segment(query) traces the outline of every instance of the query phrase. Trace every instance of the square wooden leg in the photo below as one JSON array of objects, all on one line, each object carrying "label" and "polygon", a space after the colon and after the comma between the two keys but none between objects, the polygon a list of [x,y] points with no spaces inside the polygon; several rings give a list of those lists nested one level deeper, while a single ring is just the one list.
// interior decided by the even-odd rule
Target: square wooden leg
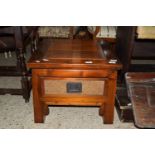
[{"label": "square wooden leg", "polygon": [[117,73],[115,72],[112,74],[111,75],[105,85],[106,89],[106,93],[105,93],[107,97],[107,100],[105,104],[104,105],[104,123],[107,124],[111,124],[113,123],[114,115],[114,105],[115,101],[116,89],[116,85]]},{"label": "square wooden leg", "polygon": [[49,113],[49,109],[47,104],[44,104],[44,115],[48,115]]},{"label": "square wooden leg", "polygon": [[112,104],[106,103],[104,107],[104,115],[103,120],[104,118],[104,124],[112,124],[113,123],[114,113],[114,105]]},{"label": "square wooden leg", "polygon": [[44,123],[44,115],[45,117],[44,110],[44,105],[40,102],[38,102],[37,105],[34,105],[34,119],[35,123]]},{"label": "square wooden leg", "polygon": [[100,106],[99,111],[99,115],[102,116],[104,115],[104,104]]},{"label": "square wooden leg", "polygon": [[45,116],[44,111],[44,103],[40,101],[39,97],[40,93],[41,89],[40,91],[39,82],[39,78],[37,74],[33,71],[32,74],[33,92],[33,98],[34,114],[34,119],[35,123],[43,123],[44,121],[44,114]]}]

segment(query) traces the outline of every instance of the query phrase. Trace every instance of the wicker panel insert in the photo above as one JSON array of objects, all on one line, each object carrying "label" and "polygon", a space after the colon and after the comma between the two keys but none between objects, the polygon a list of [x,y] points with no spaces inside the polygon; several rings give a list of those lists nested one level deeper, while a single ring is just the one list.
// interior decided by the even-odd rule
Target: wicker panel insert
[{"label": "wicker panel insert", "polygon": [[[72,95],[72,94],[76,95],[74,94],[81,95],[103,95],[104,91],[104,81],[101,81],[97,80],[99,81],[90,80],[86,81],[88,80],[76,80],[73,81],[69,80],[71,81],[65,80],[44,80],[44,90],[46,95],[53,94],[51,95],[59,94],[64,95],[68,94]],[[67,86],[66,86],[68,82],[79,82],[77,83],[81,82],[82,84],[82,92],[80,93],[67,93]]]}]

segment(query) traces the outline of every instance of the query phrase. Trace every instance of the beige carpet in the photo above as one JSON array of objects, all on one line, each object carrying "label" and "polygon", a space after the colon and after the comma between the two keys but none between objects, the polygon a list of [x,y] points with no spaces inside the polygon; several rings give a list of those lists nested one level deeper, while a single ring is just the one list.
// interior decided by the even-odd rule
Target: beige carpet
[{"label": "beige carpet", "polygon": [[[94,129],[115,128],[135,128],[133,124],[134,123],[126,123],[120,122],[116,110],[115,113],[114,124],[110,125],[107,125],[103,124],[103,120],[102,119],[98,114],[98,107],[50,107],[50,114],[47,116],[44,124],[38,124],[34,123],[33,115],[32,96],[31,94],[30,102],[29,103],[25,103],[24,98],[23,100],[22,96],[16,96],[7,94],[5,95],[0,95],[0,128],[14,128],[18,129],[31,128],[38,129],[36,128],[49,129],[81,129]],[[20,78],[16,77],[17,78],[1,77],[0,78],[0,87],[19,87],[20,81],[19,83]]]},{"label": "beige carpet", "polygon": [[24,103],[24,101],[21,96],[1,95],[0,98],[0,128],[15,128],[19,129],[30,128],[42,128],[57,129],[61,128],[63,129],[74,128],[78,129],[84,128],[89,129],[116,128],[134,128],[134,125],[131,123],[123,123],[119,121],[116,111],[115,110],[115,115],[114,124],[110,125],[104,125],[102,119],[98,114],[98,108],[90,107],[50,107],[50,114],[47,116],[44,124],[38,124],[34,123],[33,119],[33,115],[32,98],[29,103]]}]

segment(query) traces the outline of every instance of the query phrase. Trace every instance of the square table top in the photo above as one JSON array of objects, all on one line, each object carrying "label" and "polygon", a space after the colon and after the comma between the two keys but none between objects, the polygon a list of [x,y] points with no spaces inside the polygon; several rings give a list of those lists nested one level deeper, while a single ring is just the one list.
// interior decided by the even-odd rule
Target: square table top
[{"label": "square table top", "polygon": [[[52,66],[53,67],[54,65],[58,67],[60,64],[66,67],[72,66],[70,65],[77,67],[78,65],[83,66],[92,66],[99,64],[110,65],[114,67],[119,68],[121,67],[121,65],[117,59],[113,54],[107,54],[108,52],[111,53],[110,49],[105,48],[105,49],[102,48],[100,44],[96,41],[92,40],[79,40],[59,39],[43,39],[40,43],[37,51],[33,54],[28,63],[28,67],[33,68],[42,68],[43,66],[47,68]],[[108,62],[111,61],[112,59],[112,62]]]}]

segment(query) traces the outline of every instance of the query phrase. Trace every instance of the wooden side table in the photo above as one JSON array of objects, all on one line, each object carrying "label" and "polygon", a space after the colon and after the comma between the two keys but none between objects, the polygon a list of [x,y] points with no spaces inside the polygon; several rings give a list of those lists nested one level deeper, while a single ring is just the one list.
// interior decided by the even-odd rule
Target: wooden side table
[{"label": "wooden side table", "polygon": [[117,70],[121,68],[121,65],[112,52],[111,54],[109,49],[102,49],[97,41],[66,40],[56,40],[44,39],[40,44],[37,51],[31,58],[28,63],[28,67],[32,68],[32,79],[33,93],[34,115],[34,119],[36,123],[44,123],[44,116],[49,113],[48,105],[55,105],[88,106],[100,106],[99,114],[104,118],[104,122],[109,124],[113,123],[115,94],[116,90]]}]

